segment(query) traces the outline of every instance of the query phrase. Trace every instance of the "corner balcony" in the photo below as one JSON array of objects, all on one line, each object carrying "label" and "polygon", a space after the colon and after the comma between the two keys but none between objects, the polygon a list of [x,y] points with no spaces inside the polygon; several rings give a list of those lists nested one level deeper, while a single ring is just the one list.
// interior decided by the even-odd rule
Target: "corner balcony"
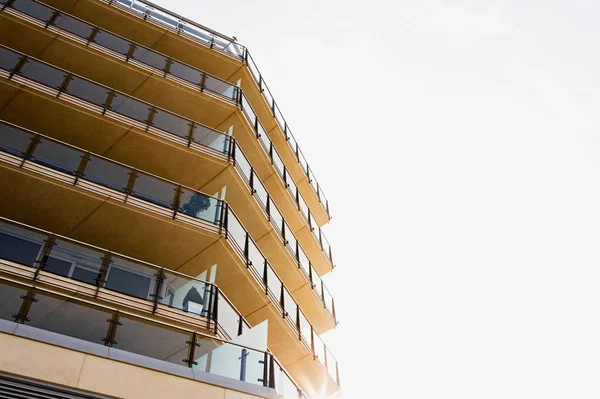
[{"label": "corner balcony", "polygon": [[241,76],[245,77],[241,83],[248,98],[247,103],[252,104],[258,111],[258,116],[266,128],[265,133],[278,149],[292,177],[304,195],[310,208],[315,212],[315,217],[321,226],[330,220],[329,203],[322,190],[280,111],[247,49],[230,38],[149,2],[136,0],[44,0],[49,4],[78,17],[187,63],[201,68],[214,75],[222,77],[231,82]]},{"label": "corner balcony", "polygon": [[[317,324],[320,333],[336,326],[334,299],[323,283],[304,250],[234,139],[156,107],[41,62],[0,46],[0,59],[14,67],[8,67],[10,83],[16,80],[25,85],[18,96],[11,97],[9,105],[5,104],[0,116],[46,131],[55,137],[79,144],[115,158],[174,179],[180,178],[191,185],[213,193],[227,186],[229,199],[243,215],[252,236],[261,238],[256,242],[276,267],[278,273],[309,314],[326,312]],[[179,126],[195,127],[187,138],[185,132],[174,129]],[[37,117],[37,108],[47,110],[49,115],[43,118]],[[120,127],[112,126],[111,121],[126,122]],[[155,141],[152,133],[167,141]],[[155,162],[155,154],[161,154],[161,162]],[[46,94],[43,98],[30,88]],[[98,106],[111,100],[111,106]],[[91,109],[91,113],[75,112]],[[153,119],[152,127],[148,122],[149,117]],[[15,63],[21,63],[17,71]],[[188,149],[199,150],[190,153]]]},{"label": "corner balcony", "polygon": [[0,176],[6,187],[0,194],[0,214],[96,245],[113,248],[134,257],[165,265],[168,269],[197,276],[218,265],[216,282],[252,325],[269,320],[269,346],[305,390],[312,393],[324,390],[331,394],[338,391],[337,363],[303,313],[227,203],[182,186],[37,134],[4,124],[0,140]]},{"label": "corner balcony", "polygon": [[[19,0],[6,7],[0,15],[0,22],[4,27],[0,32],[0,43],[16,46],[18,50],[31,54],[40,54],[45,60],[69,69],[70,72],[79,73],[127,93],[134,92],[143,99],[218,127],[222,130],[232,123],[234,134],[248,154],[254,166],[253,170],[262,177],[266,187],[279,205],[283,216],[293,232],[300,240],[312,264],[320,276],[332,270],[333,264],[331,247],[309,207],[291,178],[279,155],[268,138],[249,105],[237,87],[192,67],[47,6],[32,0]],[[186,135],[190,122],[196,129],[203,124],[190,120],[181,122],[174,133],[182,137]],[[154,126],[161,122],[164,130],[165,122],[171,122],[171,129],[175,123],[144,113],[142,123],[148,122]],[[180,181],[184,176],[167,176]],[[237,104],[239,109],[232,106],[232,102]],[[194,186],[195,182],[183,182]]]}]

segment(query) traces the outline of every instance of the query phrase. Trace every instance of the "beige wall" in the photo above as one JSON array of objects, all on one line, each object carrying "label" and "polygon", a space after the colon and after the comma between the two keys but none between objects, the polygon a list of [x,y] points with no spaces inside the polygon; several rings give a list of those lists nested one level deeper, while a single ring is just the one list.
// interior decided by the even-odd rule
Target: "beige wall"
[{"label": "beige wall", "polygon": [[256,396],[143,368],[43,343],[3,333],[0,333],[0,347],[2,351],[0,358],[0,371],[16,375],[99,394],[121,398],[144,399],[161,399],[179,397],[201,397],[209,399],[256,399]]}]

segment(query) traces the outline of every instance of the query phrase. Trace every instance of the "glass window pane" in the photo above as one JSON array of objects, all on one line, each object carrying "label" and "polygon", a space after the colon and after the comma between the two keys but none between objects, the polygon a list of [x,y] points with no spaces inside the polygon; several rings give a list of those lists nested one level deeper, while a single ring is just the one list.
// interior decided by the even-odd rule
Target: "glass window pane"
[{"label": "glass window pane", "polygon": [[222,153],[227,154],[229,149],[229,145],[230,137],[220,132],[211,129],[201,125],[194,125],[193,141],[199,144],[213,149]]},{"label": "glass window pane", "polygon": [[179,210],[178,211],[187,215],[190,216],[207,221],[214,224],[219,224],[221,201],[215,198],[207,196],[207,195],[195,192],[184,188],[181,194]]},{"label": "glass window pane", "polygon": [[153,67],[160,70],[164,70],[167,62],[167,58],[155,52],[145,48],[140,47],[136,47],[131,57],[145,64]]},{"label": "glass window pane", "polygon": [[[43,259],[44,266],[44,270],[53,273],[69,277],[75,280],[90,284],[95,286],[100,275],[100,271],[104,256],[103,252],[95,250],[63,240],[57,240],[49,255]],[[67,274],[64,274],[66,270]]]},{"label": "glass window pane", "polygon": [[71,95],[84,100],[90,102],[99,106],[103,106],[105,103],[109,93],[109,89],[78,77],[73,77],[66,88],[65,92]]},{"label": "glass window pane", "polygon": [[188,358],[189,345],[185,342],[191,340],[191,334],[185,332],[172,329],[128,316],[121,316],[119,320],[122,324],[117,329],[115,339],[117,343],[113,345],[115,348],[180,365],[185,365],[182,360]]},{"label": "glass window pane", "polygon": [[136,197],[163,207],[171,208],[173,203],[176,190],[176,185],[163,181],[151,176],[143,174],[138,172],[132,192],[132,196]]},{"label": "glass window pane", "polygon": [[4,222],[0,222],[0,258],[24,265],[30,266],[34,266],[37,258],[46,241],[47,236],[16,226]]},{"label": "glass window pane", "polygon": [[91,156],[82,177],[88,180],[119,191],[124,192],[130,176],[130,169],[118,164],[110,162],[104,159],[95,156]]},{"label": "glass window pane", "polygon": [[52,24],[64,30],[82,38],[88,38],[91,34],[94,28],[93,26],[84,22],[74,18],[61,13],[55,20]]},{"label": "glass window pane", "polygon": [[130,42],[122,38],[116,36],[110,33],[100,30],[94,38],[94,42],[100,45],[116,52],[124,55],[128,54],[130,47]]},{"label": "glass window pane", "polygon": [[110,109],[115,112],[133,119],[147,124],[148,117],[150,112],[150,106],[137,100],[124,96],[118,93],[114,98],[111,104]]},{"label": "glass window pane", "polygon": [[170,69],[171,74],[189,82],[193,84],[199,84],[202,80],[203,73],[197,70],[186,65],[182,64],[178,62],[172,62]]},{"label": "glass window pane", "polygon": [[83,153],[78,150],[66,146],[43,138],[38,144],[33,154],[32,159],[35,162],[69,174],[74,174],[77,170],[82,159]]},{"label": "glass window pane", "polygon": [[17,64],[21,57],[20,55],[14,52],[4,48],[0,48],[0,68],[7,70],[12,70]]},{"label": "glass window pane", "polygon": [[183,118],[167,112],[158,109],[153,118],[152,125],[167,132],[177,135],[177,136],[186,138],[189,133],[191,122]]},{"label": "glass window pane", "polygon": [[25,296],[27,292],[25,288],[23,288],[16,286],[10,285],[4,282],[0,282],[0,319],[15,321],[15,318],[11,316],[18,314],[20,308],[23,300],[20,296]]},{"label": "glass window pane", "polygon": [[105,288],[142,299],[153,300],[150,295],[154,293],[157,270],[151,268],[122,258],[113,256],[110,265],[106,278]]},{"label": "glass window pane", "polygon": [[36,293],[35,297],[38,301],[33,303],[27,317],[31,319],[26,324],[34,327],[84,340],[101,344],[103,343],[102,338],[105,337],[110,325],[106,320],[112,317],[111,312],[87,306],[72,300],[40,293]]},{"label": "glass window pane", "polygon": [[29,0],[16,0],[12,5],[13,8],[21,12],[39,20],[46,22],[48,21],[54,12],[54,10],[37,2]]},{"label": "glass window pane", "polygon": [[211,285],[201,281],[185,277],[181,275],[165,271],[165,279],[163,284],[160,303],[194,314],[206,317],[208,314],[208,308],[210,297],[210,293]]}]

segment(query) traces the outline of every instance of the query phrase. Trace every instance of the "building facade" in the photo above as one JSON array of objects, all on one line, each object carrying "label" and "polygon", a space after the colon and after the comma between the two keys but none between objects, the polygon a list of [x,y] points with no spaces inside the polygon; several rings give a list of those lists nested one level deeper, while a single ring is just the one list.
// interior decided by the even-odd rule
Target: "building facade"
[{"label": "building facade", "polygon": [[337,360],[319,336],[337,326],[334,299],[320,278],[334,269],[331,246],[320,227],[330,221],[329,204],[297,142],[248,50],[232,39],[143,0],[0,0],[0,287],[0,396],[10,398],[161,398],[188,395],[210,398],[317,398],[338,396],[341,390]]}]

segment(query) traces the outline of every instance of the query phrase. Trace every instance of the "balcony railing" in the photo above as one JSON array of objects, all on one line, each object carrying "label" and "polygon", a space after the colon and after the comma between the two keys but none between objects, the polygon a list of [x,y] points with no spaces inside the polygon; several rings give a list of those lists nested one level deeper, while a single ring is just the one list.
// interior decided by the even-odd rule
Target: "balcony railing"
[{"label": "balcony railing", "polygon": [[[324,368],[331,372],[330,362],[337,365],[337,361],[331,356],[327,356],[327,349],[292,297],[240,221],[226,202],[169,181],[66,144],[50,138],[0,121],[0,159],[22,168],[34,164],[43,167],[42,172],[53,178],[133,205],[169,218],[200,227],[207,228],[215,233],[223,235],[236,251],[291,327],[297,329],[299,338],[304,342]],[[335,321],[335,310],[332,297],[328,295],[325,300],[330,299],[325,306],[331,306],[331,315]],[[0,68],[3,68],[6,58],[0,50]],[[329,374],[333,380],[337,382],[337,375]]]},{"label": "balcony railing", "polygon": [[[41,288],[0,279],[0,319],[7,320],[111,348],[117,349],[177,366],[191,368],[193,372],[204,372],[274,389],[286,398],[305,398],[304,394],[271,353],[232,343],[192,330],[174,326],[117,309],[54,292]],[[136,357],[129,357],[129,362],[136,364]]]},{"label": "balcony railing", "polygon": [[[17,0],[6,5],[7,9],[15,10],[37,21],[49,30],[56,30],[78,41],[84,40],[86,45],[103,50],[118,58],[165,76],[186,86],[235,104],[240,107],[254,130],[261,145],[278,175],[282,180],[289,193],[332,267],[333,263],[331,246],[320,228],[303,197],[286,168],[240,88],[191,66],[180,62],[160,53],[93,25],[35,0]],[[138,119],[142,123],[147,123],[147,128],[159,129],[178,136],[182,140],[187,140],[188,147],[202,146],[226,154],[229,148],[228,141],[234,139],[197,122],[162,111],[142,115],[144,119]],[[109,110],[112,104],[99,103],[100,99],[96,98],[93,104],[106,106]],[[64,90],[69,93],[78,90],[67,86]],[[153,107],[149,103],[141,106]],[[71,82],[69,86],[78,84]]]},{"label": "balcony railing", "polygon": [[210,29],[145,0],[99,0],[105,3],[129,11],[133,14],[145,20],[150,21],[170,30],[179,35],[192,40],[211,49],[227,55],[244,62],[248,67],[265,100],[269,107],[276,122],[283,133],[288,144],[295,155],[311,186],[324,209],[330,218],[328,201],[321,187],[318,183],[291,130],[267,86],[263,77],[246,47],[238,44],[235,40]]},{"label": "balcony railing", "polygon": [[[71,96],[80,106],[82,101],[98,112],[121,121],[125,121],[143,130],[172,139],[180,144],[199,149],[207,149],[228,157],[233,163],[247,185],[251,193],[268,217],[270,222],[297,265],[335,319],[335,310],[332,297],[320,278],[309,259],[248,160],[234,138],[223,134],[129,96],[52,66],[0,45],[0,68],[9,72],[9,79],[23,77],[54,90],[58,91],[57,97]],[[184,126],[188,126],[189,136],[184,139],[172,126]],[[319,238],[321,243],[326,241],[319,228]],[[202,126],[201,136],[193,128]],[[162,123],[167,120],[169,124]]]},{"label": "balcony railing", "polygon": [[[250,327],[243,317],[215,284],[195,278],[139,260],[62,236],[0,217],[0,258],[24,266],[24,270],[31,269],[31,273],[27,275],[35,282],[47,282],[68,288],[78,287],[81,282],[98,288],[90,290],[94,297],[99,297],[99,288],[118,294],[109,296],[112,302],[120,301],[123,294],[146,302],[152,314],[167,316],[172,319],[201,325],[218,336],[230,339],[240,335]],[[129,300],[126,305],[134,306],[136,301]]]}]

